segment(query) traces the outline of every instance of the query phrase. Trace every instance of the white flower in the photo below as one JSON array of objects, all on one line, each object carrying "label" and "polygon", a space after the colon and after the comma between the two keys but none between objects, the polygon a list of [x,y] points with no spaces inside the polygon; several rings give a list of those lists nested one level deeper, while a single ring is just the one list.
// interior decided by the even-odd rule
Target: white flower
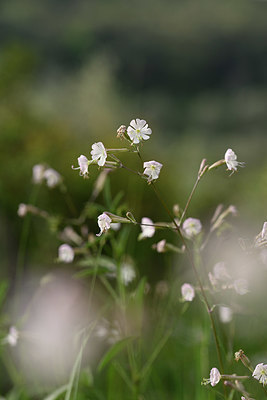
[{"label": "white flower", "polygon": [[127,129],[127,133],[130,138],[134,144],[138,144],[140,141],[144,140],[148,140],[152,132],[145,120],[141,120],[137,118],[136,121],[134,118],[130,123],[130,125]]},{"label": "white flower", "polygon": [[18,340],[19,334],[18,330],[13,326],[11,326],[9,330],[9,332],[6,338],[6,342],[11,346],[13,347],[16,346]]},{"label": "white flower", "polygon": [[233,314],[231,308],[224,306],[220,306],[219,309],[219,317],[221,322],[223,323],[227,323],[231,322]]},{"label": "white flower", "polygon": [[233,150],[232,149],[228,149],[225,154],[224,159],[225,157],[225,160],[228,170],[233,171],[233,172],[236,171],[238,166],[243,167],[245,163],[243,162],[238,162],[237,160],[237,156]]},{"label": "white flower", "polygon": [[37,184],[41,183],[44,177],[45,168],[43,164],[37,164],[33,166],[32,173],[33,173],[32,175],[33,183]]},{"label": "white flower", "polygon": [[101,236],[103,232],[104,234],[109,228],[110,230],[112,220],[106,213],[102,213],[102,214],[98,216],[98,225],[100,229],[100,232],[95,236]]},{"label": "white flower", "polygon": [[80,171],[80,175],[84,177],[87,177],[88,175],[88,168],[89,162],[86,156],[82,155],[81,154],[79,158],[78,156],[78,163],[79,167],[73,167],[72,165],[72,169],[76,169],[75,170],[79,169]]},{"label": "white flower", "polygon": [[242,295],[244,295],[249,292],[248,287],[248,281],[245,279],[241,278],[234,281],[234,288],[237,294]]},{"label": "white flower", "polygon": [[51,168],[49,168],[44,171],[43,177],[46,181],[48,187],[53,188],[57,186],[61,181],[61,175],[55,170]]},{"label": "white flower", "polygon": [[181,288],[182,297],[183,301],[191,301],[193,300],[195,296],[195,292],[194,287],[187,283],[184,283]]},{"label": "white flower", "polygon": [[255,379],[259,380],[259,382],[266,386],[267,382],[267,364],[266,364],[261,363],[256,366],[252,375]]},{"label": "white flower", "polygon": [[122,283],[126,286],[136,278],[136,273],[132,265],[128,263],[124,263],[121,265],[120,272],[120,277],[122,281]]},{"label": "white flower", "polygon": [[58,251],[58,257],[59,261],[66,263],[70,263],[73,261],[74,257],[74,251],[72,247],[70,245],[66,244],[63,244],[59,246]]},{"label": "white flower", "polygon": [[156,249],[158,253],[162,253],[166,251],[166,240],[164,239],[160,241],[156,244]]},{"label": "white flower", "polygon": [[91,153],[92,157],[92,160],[97,160],[97,164],[100,166],[104,166],[107,156],[106,150],[102,142],[97,142],[92,145],[92,149]]},{"label": "white flower", "polygon": [[199,219],[192,218],[188,218],[184,221],[183,226],[183,230],[187,238],[192,238],[200,233],[202,229],[202,225]]},{"label": "white flower", "polygon": [[155,232],[155,228],[151,219],[146,217],[143,217],[141,221],[141,228],[142,232],[140,234],[138,238],[138,240],[141,240],[145,238],[152,238]]},{"label": "white flower", "polygon": [[210,377],[209,382],[213,387],[218,384],[221,378],[221,375],[219,371],[216,367],[215,367],[211,369],[210,373]]},{"label": "white flower", "polygon": [[28,211],[28,206],[26,204],[22,203],[20,203],[18,209],[17,213],[19,217],[23,217],[26,216],[26,215]]},{"label": "white flower", "polygon": [[263,227],[261,232],[261,236],[262,240],[267,241],[267,220],[265,223],[264,221]]},{"label": "white flower", "polygon": [[149,162],[144,162],[144,163],[143,167],[145,168],[143,174],[147,175],[148,177],[148,182],[158,179],[160,172],[161,169],[163,165],[161,163],[154,161],[147,161]]}]

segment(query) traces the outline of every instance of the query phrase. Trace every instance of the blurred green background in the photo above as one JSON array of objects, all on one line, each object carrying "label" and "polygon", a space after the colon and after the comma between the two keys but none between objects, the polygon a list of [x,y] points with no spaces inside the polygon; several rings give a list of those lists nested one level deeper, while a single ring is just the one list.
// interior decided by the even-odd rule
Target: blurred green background
[{"label": "blurred green background", "polygon": [[[170,207],[177,202],[183,208],[194,181],[201,161],[204,157],[211,163],[221,159],[228,147],[238,154],[238,160],[246,162],[246,167],[230,178],[222,167],[205,178],[192,202],[188,214],[205,222],[212,215],[217,204],[236,205],[240,213],[235,222],[244,238],[251,239],[259,232],[266,217],[267,177],[266,136],[267,118],[266,108],[267,100],[267,1],[180,0],[117,1],[50,0],[39,2],[32,0],[2,0],[0,4],[1,47],[0,65],[0,236],[1,278],[13,279],[23,222],[17,215],[18,203],[30,201],[32,194],[32,165],[43,162],[60,171],[78,210],[89,199],[96,174],[85,182],[71,168],[81,153],[89,156],[92,143],[101,141],[108,147],[122,146],[116,137],[116,130],[122,124],[128,125],[132,118],[144,118],[152,129],[153,135],[143,148],[145,160],[154,159],[164,164],[159,182],[160,189],[165,193]],[[111,188],[114,195],[123,188],[126,202],[137,218],[148,216],[154,220],[167,219],[151,191],[134,177],[129,179],[127,171],[119,171],[111,176]],[[26,261],[28,270],[54,264],[59,241],[48,237],[48,231],[39,220],[33,224]],[[50,191],[41,188],[38,203],[41,207],[67,213],[67,207],[56,190]],[[140,254],[146,251],[145,261],[152,257],[141,243]],[[162,278],[163,273],[158,271],[157,277]],[[95,225],[88,230],[97,231]]]}]

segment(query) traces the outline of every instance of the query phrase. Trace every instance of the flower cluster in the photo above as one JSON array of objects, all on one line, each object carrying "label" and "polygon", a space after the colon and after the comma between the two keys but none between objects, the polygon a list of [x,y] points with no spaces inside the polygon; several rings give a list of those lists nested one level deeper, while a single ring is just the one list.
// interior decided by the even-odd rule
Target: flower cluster
[{"label": "flower cluster", "polygon": [[32,175],[33,183],[36,184],[40,184],[44,181],[46,181],[47,186],[50,188],[54,188],[60,184],[61,184],[62,180],[62,178],[60,174],[55,170],[54,169],[45,167],[43,164],[35,164],[32,171]]}]

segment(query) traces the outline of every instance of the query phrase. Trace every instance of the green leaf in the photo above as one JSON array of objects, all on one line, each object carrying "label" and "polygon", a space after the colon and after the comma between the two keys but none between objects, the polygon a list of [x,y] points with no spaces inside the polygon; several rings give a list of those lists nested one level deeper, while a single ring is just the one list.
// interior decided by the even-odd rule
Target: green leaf
[{"label": "green leaf", "polygon": [[100,371],[119,353],[132,341],[137,338],[135,337],[127,337],[118,342],[115,343],[105,354],[100,361],[97,368],[98,372],[102,372]]}]

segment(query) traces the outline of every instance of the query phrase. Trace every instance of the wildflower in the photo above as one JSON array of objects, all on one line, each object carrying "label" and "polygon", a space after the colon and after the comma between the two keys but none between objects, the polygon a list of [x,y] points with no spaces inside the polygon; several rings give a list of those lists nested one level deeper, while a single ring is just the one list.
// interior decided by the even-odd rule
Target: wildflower
[{"label": "wildflower", "polygon": [[188,218],[184,221],[183,226],[183,230],[187,238],[192,238],[200,233],[202,229],[202,225],[199,219],[192,218]]},{"label": "wildflower", "polygon": [[130,125],[127,129],[127,133],[130,138],[134,144],[138,144],[140,141],[144,140],[148,140],[152,132],[145,120],[141,120],[137,118],[136,121],[134,118],[130,123]]},{"label": "wildflower", "polygon": [[215,367],[211,369],[210,374],[210,378],[208,379],[204,378],[202,384],[206,385],[209,384],[214,387],[214,386],[218,384],[221,378],[221,375],[219,371],[216,367]]},{"label": "wildflower", "polygon": [[162,253],[166,251],[166,240],[164,239],[160,241],[156,244],[156,249],[158,253]]},{"label": "wildflower", "polygon": [[121,228],[121,223],[117,222],[113,222],[115,223],[111,223],[110,227],[112,230],[117,231]]},{"label": "wildflower", "polygon": [[106,213],[102,213],[102,214],[98,216],[98,225],[100,229],[100,232],[95,236],[101,236],[103,232],[104,234],[109,228],[110,230],[112,220]]},{"label": "wildflower", "polygon": [[28,211],[28,206],[26,204],[22,203],[20,203],[18,209],[17,213],[19,217],[23,217],[26,216],[26,215]]},{"label": "wildflower", "polygon": [[45,168],[43,164],[37,164],[33,166],[32,173],[33,173],[32,175],[33,183],[38,184],[40,184],[42,181],[44,177]]},{"label": "wildflower", "polygon": [[182,297],[183,301],[190,301],[190,302],[194,299],[195,295],[195,292],[194,287],[187,283],[184,283],[181,288]]},{"label": "wildflower", "polygon": [[18,330],[13,326],[11,326],[9,330],[9,332],[6,338],[6,342],[11,346],[13,347],[16,346],[18,340],[19,334]]},{"label": "wildflower", "polygon": [[228,149],[225,154],[225,160],[228,170],[235,172],[236,171],[238,166],[243,167],[245,163],[243,162],[238,162],[237,160],[237,156],[233,150],[232,149]]},{"label": "wildflower", "polygon": [[249,292],[248,287],[248,281],[245,279],[242,278],[235,280],[233,286],[236,293],[240,295],[244,295]]},{"label": "wildflower", "polygon": [[138,238],[138,240],[141,240],[145,238],[150,238],[154,235],[155,231],[155,226],[154,228],[153,222],[150,218],[144,217],[143,217],[141,221],[141,229],[142,231]]},{"label": "wildflower", "polygon": [[51,168],[49,168],[45,170],[43,176],[46,181],[47,185],[49,188],[53,188],[57,186],[61,181],[61,175],[55,170]]},{"label": "wildflower", "polygon": [[154,161],[147,161],[149,162],[144,162],[144,163],[143,167],[145,168],[143,174],[147,175],[148,177],[148,182],[158,179],[160,172],[161,169],[163,165],[161,163]]},{"label": "wildflower", "polygon": [[267,364],[266,364],[261,363],[256,366],[252,375],[255,379],[259,380],[259,382],[266,386],[267,382]]},{"label": "wildflower", "polygon": [[261,232],[261,236],[262,240],[267,241],[267,220],[265,223],[264,221],[263,227]]},{"label": "wildflower", "polygon": [[120,276],[122,283],[126,286],[136,278],[136,273],[132,265],[128,263],[124,263],[121,265],[120,272]]},{"label": "wildflower", "polygon": [[80,171],[80,173],[79,174],[84,177],[88,177],[88,168],[89,162],[86,156],[82,155],[81,154],[79,158],[78,156],[78,163],[79,167],[76,167],[72,166],[72,169],[76,169],[75,170],[79,169]]},{"label": "wildflower", "polygon": [[224,306],[220,306],[219,309],[219,317],[221,322],[223,323],[227,323],[231,322],[233,314],[231,308]]},{"label": "wildflower", "polygon": [[63,244],[59,246],[58,251],[58,260],[65,263],[70,263],[73,261],[74,257],[74,251],[72,247],[70,245],[66,244]]},{"label": "wildflower", "polygon": [[91,153],[92,157],[92,160],[97,160],[97,164],[100,166],[104,166],[105,162],[106,162],[107,154],[106,150],[102,142],[97,142],[92,145],[92,149]]}]

